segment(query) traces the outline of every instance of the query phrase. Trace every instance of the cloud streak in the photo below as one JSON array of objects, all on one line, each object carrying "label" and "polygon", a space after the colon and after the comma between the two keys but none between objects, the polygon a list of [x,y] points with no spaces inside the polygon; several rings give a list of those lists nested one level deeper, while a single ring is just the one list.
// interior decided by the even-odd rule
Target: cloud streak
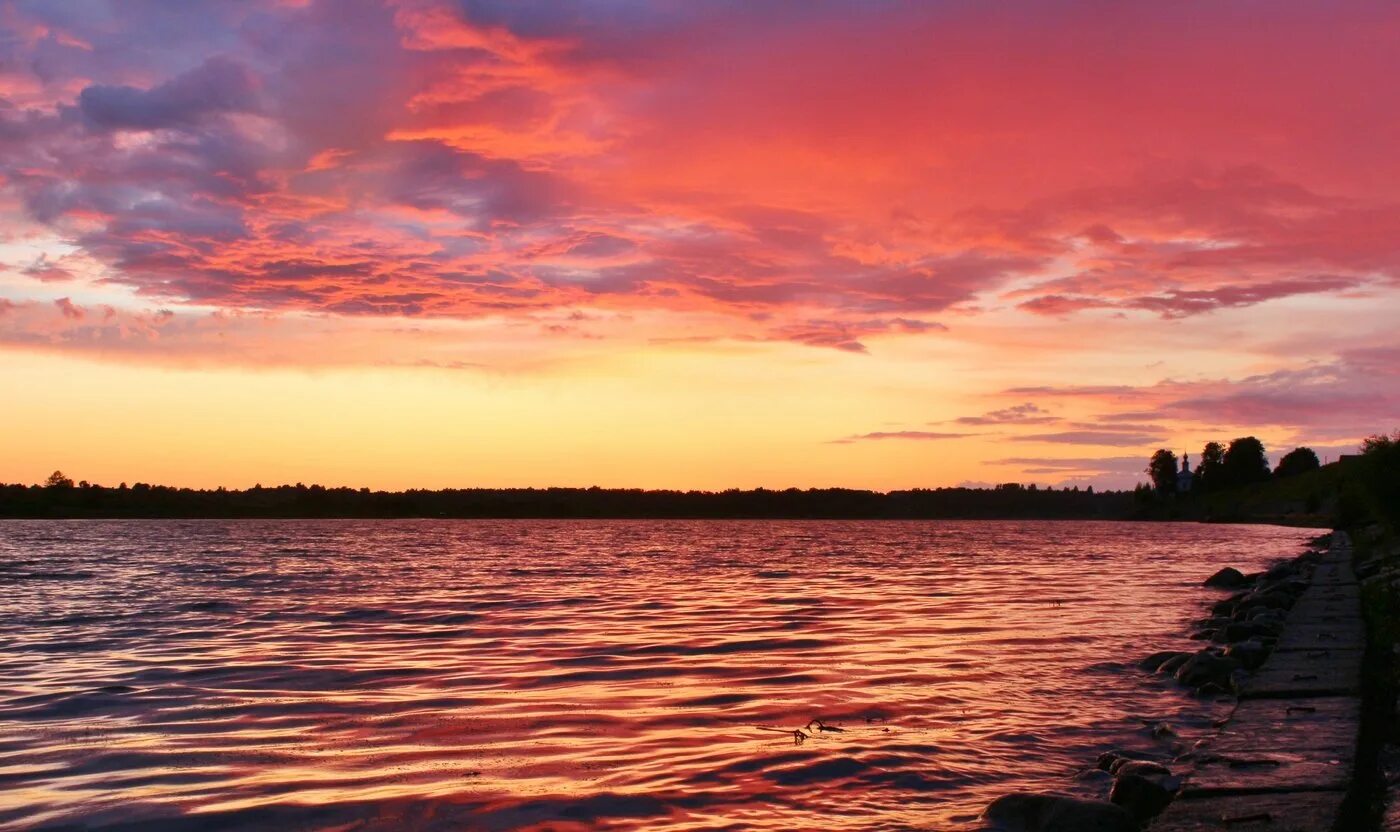
[{"label": "cloud streak", "polygon": [[899,431],[880,431],[854,435],[834,440],[830,444],[850,444],[858,442],[892,440],[935,441],[957,439],[975,435],[967,433],[922,431],[923,430],[903,430]]}]

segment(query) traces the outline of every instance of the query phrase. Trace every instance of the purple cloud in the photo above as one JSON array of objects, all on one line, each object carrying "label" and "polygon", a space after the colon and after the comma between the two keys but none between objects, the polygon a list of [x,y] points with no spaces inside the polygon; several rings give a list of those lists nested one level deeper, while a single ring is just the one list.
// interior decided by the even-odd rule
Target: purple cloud
[{"label": "purple cloud", "polygon": [[1161,442],[1162,438],[1158,434],[1113,431],[1114,430],[1072,430],[1067,431],[1011,436],[1009,440],[1020,442],[1044,442],[1049,443],[1133,447]]},{"label": "purple cloud", "polygon": [[230,58],[216,55],[199,66],[152,88],[144,90],[129,86],[92,85],[78,95],[78,107],[87,122],[97,128],[148,130],[176,127],[192,127],[206,118],[217,114],[255,111],[258,107],[258,81],[247,67]]},{"label": "purple cloud", "polygon": [[1032,403],[1025,403],[985,413],[980,416],[966,416],[955,419],[956,423],[976,426],[1014,424],[1050,424],[1060,420],[1044,409]]}]

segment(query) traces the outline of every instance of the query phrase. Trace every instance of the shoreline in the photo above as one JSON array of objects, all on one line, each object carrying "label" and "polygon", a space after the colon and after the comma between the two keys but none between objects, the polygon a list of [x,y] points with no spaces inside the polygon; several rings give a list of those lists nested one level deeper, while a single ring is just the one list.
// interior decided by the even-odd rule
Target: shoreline
[{"label": "shoreline", "polygon": [[1288,518],[1252,518],[1228,519],[1117,517],[1092,516],[1080,517],[1023,515],[877,516],[863,515],[740,515],[709,515],[691,514],[657,515],[615,514],[582,516],[565,514],[511,515],[359,515],[265,514],[225,515],[203,514],[84,514],[29,515],[0,514],[0,522],[69,521],[109,522],[184,521],[210,522],[251,521],[611,521],[681,521],[760,522],[766,521],[859,522],[1003,522],[1124,523],[1163,524],[1172,523],[1213,526],[1258,525],[1305,529],[1327,529],[1332,527],[1322,518],[1314,522],[1288,522]]},{"label": "shoreline", "polygon": [[[1010,832],[1197,832],[1246,829],[1255,832],[1326,832],[1372,828],[1375,785],[1369,776],[1379,749],[1366,742],[1363,725],[1374,730],[1376,692],[1363,681],[1362,658],[1368,646],[1352,546],[1346,532],[1336,531],[1310,541],[1308,550],[1251,576],[1225,566],[1202,585],[1232,594],[1209,605],[1210,615],[1198,621],[1192,639],[1211,642],[1197,651],[1160,651],[1142,660],[1138,667],[1151,673],[1167,673],[1199,695],[1234,695],[1230,716],[1216,722],[1217,732],[1161,761],[1105,751],[1095,765],[1114,779],[1107,802],[1046,793],[1004,795],[991,803],[983,816],[990,828]],[[1326,539],[1326,552],[1313,548]]]}]

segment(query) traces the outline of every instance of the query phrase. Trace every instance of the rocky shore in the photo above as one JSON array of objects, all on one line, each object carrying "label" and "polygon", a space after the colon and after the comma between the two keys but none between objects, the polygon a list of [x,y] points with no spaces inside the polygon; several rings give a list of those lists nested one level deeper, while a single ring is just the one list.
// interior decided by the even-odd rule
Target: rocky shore
[{"label": "rocky shore", "polygon": [[1108,802],[1050,794],[1013,794],[994,800],[983,815],[990,829],[1020,832],[1203,832],[1210,830],[1261,832],[1329,832],[1337,826],[1353,778],[1361,716],[1361,664],[1367,642],[1350,543],[1343,532],[1318,537],[1306,553],[1251,576],[1227,567],[1204,581],[1206,586],[1231,593],[1211,606],[1210,615],[1198,622],[1192,638],[1204,643],[1200,650],[1155,652],[1141,661],[1143,671],[1168,675],[1202,695],[1233,695],[1237,701],[1231,716],[1217,724],[1219,731],[1166,762],[1136,759],[1110,752],[1101,756],[1096,766],[1114,777]]}]

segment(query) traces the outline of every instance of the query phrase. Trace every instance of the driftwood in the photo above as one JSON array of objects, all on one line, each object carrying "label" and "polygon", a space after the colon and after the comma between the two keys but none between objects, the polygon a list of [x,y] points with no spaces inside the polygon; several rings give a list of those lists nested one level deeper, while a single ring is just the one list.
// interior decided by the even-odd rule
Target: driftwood
[{"label": "driftwood", "polygon": [[800,728],[794,729],[788,729],[771,726],[753,726],[759,730],[788,734],[794,738],[794,744],[800,744],[815,734],[823,732],[844,732],[846,729],[826,724],[822,719],[814,718]]}]

